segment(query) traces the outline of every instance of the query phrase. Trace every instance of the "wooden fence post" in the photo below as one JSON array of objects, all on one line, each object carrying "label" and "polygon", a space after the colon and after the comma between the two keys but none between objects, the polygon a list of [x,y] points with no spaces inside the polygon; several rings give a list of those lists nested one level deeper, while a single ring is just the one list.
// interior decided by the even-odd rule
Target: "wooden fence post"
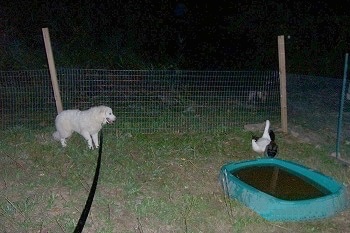
[{"label": "wooden fence post", "polygon": [[278,37],[278,50],[279,66],[280,86],[280,91],[281,111],[281,123],[282,131],[285,133],[289,132],[288,131],[287,116],[287,101],[286,80],[286,75],[285,54],[285,49],[284,36],[282,35]]},{"label": "wooden fence post", "polygon": [[50,37],[49,33],[48,28],[42,28],[42,30],[45,46],[47,57],[49,68],[54,95],[56,103],[57,114],[63,111],[62,103],[60,93],[59,87],[57,79],[57,74],[54,59],[51,44]]}]

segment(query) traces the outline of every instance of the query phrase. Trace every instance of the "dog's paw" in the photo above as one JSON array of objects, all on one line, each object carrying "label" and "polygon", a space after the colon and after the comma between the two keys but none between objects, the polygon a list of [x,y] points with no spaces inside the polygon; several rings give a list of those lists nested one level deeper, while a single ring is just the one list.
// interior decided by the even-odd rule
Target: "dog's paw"
[{"label": "dog's paw", "polygon": [[67,146],[66,141],[65,139],[61,139],[61,143],[62,147],[66,147]]}]

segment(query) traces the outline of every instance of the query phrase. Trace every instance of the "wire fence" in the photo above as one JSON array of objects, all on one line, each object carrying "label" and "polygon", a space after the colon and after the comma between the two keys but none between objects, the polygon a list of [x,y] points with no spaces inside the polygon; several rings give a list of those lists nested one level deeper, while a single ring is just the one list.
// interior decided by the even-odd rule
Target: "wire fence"
[{"label": "wire fence", "polygon": [[[118,119],[116,123],[105,130],[114,130],[118,133],[128,132],[151,133],[159,131],[170,132],[209,131],[213,129],[224,131],[233,127],[241,127],[247,123],[260,123],[270,118],[274,127],[280,126],[280,105],[279,76],[277,71],[177,71],[149,70],[98,70],[76,69],[58,69],[58,79],[64,109],[79,109],[84,110],[97,105],[106,105],[111,107]],[[337,132],[343,79],[301,75],[287,74],[287,89],[288,121],[289,132],[293,132],[296,125],[299,129],[298,134],[307,134],[306,141],[314,141],[319,144],[330,146],[330,153],[336,150],[337,133],[340,135],[339,153],[344,161],[350,161],[350,98],[346,99],[342,111],[341,132]],[[48,70],[30,70],[26,71],[0,71],[0,129],[22,127],[29,129],[40,129],[44,127],[54,127],[54,120],[56,116],[56,106],[50,76]]]},{"label": "wire fence", "polygon": [[[278,124],[280,120],[280,109],[279,76],[277,71],[184,71],[174,70],[170,71],[156,70],[107,70],[73,69],[58,69],[57,74],[64,109],[77,109],[84,110],[97,105],[106,105],[112,108],[118,118],[117,123],[112,127],[121,131],[148,133],[159,131],[179,132],[190,131],[207,131],[215,128],[225,130],[234,126],[242,126],[243,124],[261,122],[270,119]],[[34,129],[53,126],[56,113],[55,101],[52,89],[50,77],[47,70],[34,70],[32,71],[0,71],[1,121],[1,128],[10,128],[19,126]]]},{"label": "wire fence", "polygon": [[[308,139],[320,145],[325,145],[330,146],[330,154],[336,150],[336,142],[338,130],[338,122],[340,111],[340,105],[343,79],[339,78],[319,77],[315,76],[295,75],[289,74],[287,78],[288,106],[288,121],[289,125],[297,125],[304,130],[299,132],[305,132],[309,134]],[[341,137],[340,153],[345,160],[350,161],[350,104],[349,100],[346,100],[343,111],[343,117]]]}]

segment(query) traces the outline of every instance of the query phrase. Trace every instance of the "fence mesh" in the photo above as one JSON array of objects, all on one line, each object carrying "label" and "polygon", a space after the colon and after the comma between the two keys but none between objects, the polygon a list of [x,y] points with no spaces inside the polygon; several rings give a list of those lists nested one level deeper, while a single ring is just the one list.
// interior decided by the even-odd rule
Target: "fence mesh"
[{"label": "fence mesh", "polygon": [[[342,78],[333,78],[299,75],[288,75],[287,80],[288,104],[288,122],[289,126],[293,125],[297,125],[303,129],[301,132],[311,133],[306,139],[312,141],[316,144],[330,146],[330,153],[335,151],[338,126],[338,122],[340,106],[340,100],[342,89]],[[349,113],[350,109],[350,105],[349,100],[346,100],[344,108],[341,137],[341,153],[344,158],[350,162],[350,117]]]},{"label": "fence mesh", "polygon": [[[133,132],[150,133],[158,131],[176,132],[193,131],[207,131],[213,129],[220,129],[225,130],[235,126],[242,126],[248,123],[262,122],[266,119],[270,119],[275,127],[280,124],[280,100],[278,71],[203,71],[113,70],[57,69],[58,77],[63,105],[64,109],[79,109],[84,110],[96,105],[106,105],[111,107],[118,118],[117,123],[112,126],[106,127],[106,130],[118,130],[122,132]],[[342,79],[300,75],[287,74],[287,83],[288,124],[290,131],[296,125],[311,133],[307,140],[314,140],[323,145],[330,145],[330,150],[335,152],[342,85]],[[39,129],[45,127],[54,127],[54,121],[56,114],[56,108],[50,76],[48,70],[30,70],[28,71],[0,71],[0,128],[24,127],[31,129]],[[342,121],[340,144],[340,152],[342,159],[350,161],[350,105],[349,100],[345,99]]]},{"label": "fence mesh", "polygon": [[[215,128],[224,130],[233,126],[242,125],[246,123],[261,122],[268,118],[276,122],[280,122],[279,76],[277,71],[173,71],[151,70],[97,70],[75,69],[57,69],[58,79],[64,109],[79,109],[84,110],[96,105],[106,105],[111,107],[118,118],[118,123],[114,126],[120,130],[150,133],[157,131],[190,131],[194,130],[205,131]],[[36,70],[32,71],[0,71],[1,85],[1,128],[15,127],[19,125],[30,128],[36,128],[54,125],[54,119],[56,115],[56,107],[49,74],[47,70]]]},{"label": "fence mesh", "polygon": [[52,89],[49,83],[50,81],[48,71],[44,70],[31,70],[29,71],[0,71],[0,106],[1,128],[5,128],[19,126],[23,126],[32,128],[36,128],[47,125],[49,121],[55,114],[54,110],[55,108],[55,104],[52,93]]}]

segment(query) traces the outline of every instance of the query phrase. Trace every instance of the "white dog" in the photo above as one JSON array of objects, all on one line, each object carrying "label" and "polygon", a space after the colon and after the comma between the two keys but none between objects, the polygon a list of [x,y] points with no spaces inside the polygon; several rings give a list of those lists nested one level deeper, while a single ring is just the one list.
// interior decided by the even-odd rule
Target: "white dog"
[{"label": "white dog", "polygon": [[53,133],[54,139],[60,141],[63,147],[66,147],[66,138],[70,137],[74,131],[83,136],[87,141],[89,149],[94,149],[93,142],[96,148],[99,148],[98,134],[104,124],[109,124],[113,123],[116,119],[116,117],[113,113],[111,108],[106,106],[97,106],[84,111],[76,110],[65,110],[58,114],[55,120],[55,123],[57,131]]}]

